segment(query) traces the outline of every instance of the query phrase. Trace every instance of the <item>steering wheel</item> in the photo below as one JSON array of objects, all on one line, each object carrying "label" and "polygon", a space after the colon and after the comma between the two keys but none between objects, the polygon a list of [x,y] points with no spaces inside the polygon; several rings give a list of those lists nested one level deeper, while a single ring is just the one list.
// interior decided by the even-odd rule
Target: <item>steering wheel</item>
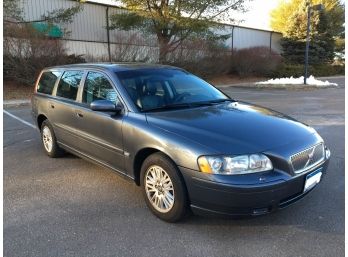
[{"label": "steering wheel", "polygon": [[173,102],[179,102],[185,98],[185,97],[190,96],[191,96],[191,94],[187,92],[183,92],[185,93],[179,94],[173,99]]}]

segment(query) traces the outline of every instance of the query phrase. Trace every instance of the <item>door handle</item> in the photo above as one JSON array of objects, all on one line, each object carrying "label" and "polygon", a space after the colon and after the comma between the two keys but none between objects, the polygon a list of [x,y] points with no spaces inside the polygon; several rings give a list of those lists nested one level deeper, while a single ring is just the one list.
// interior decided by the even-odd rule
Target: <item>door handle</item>
[{"label": "door handle", "polygon": [[82,118],[83,116],[84,115],[80,112],[76,112],[76,116],[79,118]]}]

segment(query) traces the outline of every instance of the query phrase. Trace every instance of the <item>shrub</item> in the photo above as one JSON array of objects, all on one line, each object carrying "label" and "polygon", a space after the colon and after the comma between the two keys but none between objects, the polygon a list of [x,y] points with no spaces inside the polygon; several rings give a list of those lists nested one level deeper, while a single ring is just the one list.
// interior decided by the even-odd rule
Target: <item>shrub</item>
[{"label": "shrub", "polygon": [[180,67],[192,73],[207,79],[215,76],[228,73],[228,66],[229,56],[227,55],[222,55],[220,56],[209,56],[201,58],[195,61],[189,61],[173,62],[169,64],[179,67]]},{"label": "shrub", "polygon": [[270,75],[277,67],[281,63],[282,59],[281,56],[274,51],[269,49],[268,47],[263,47],[258,47],[246,48],[238,50],[234,50],[232,56],[230,64],[230,73],[236,73],[242,77],[253,75],[266,76]]},{"label": "shrub", "polygon": [[[313,65],[308,67],[308,75],[312,75],[318,77],[323,76],[344,75],[345,69],[345,67],[346,66],[342,65],[341,65],[319,64],[321,65]],[[272,72],[271,77],[277,78],[284,77],[299,77],[304,75],[304,65],[296,64],[288,64],[282,63],[284,64],[279,65],[277,69]]]},{"label": "shrub", "polygon": [[168,54],[168,60],[172,60],[168,64],[180,67],[189,71],[195,74],[204,78],[208,78],[219,75],[229,73],[229,65],[228,65],[231,53],[227,50],[225,46],[218,41],[210,40],[204,40],[197,38],[193,39],[184,41],[182,45],[175,51]]},{"label": "shrub", "polygon": [[122,31],[116,31],[113,40],[118,43],[111,45],[111,60],[115,62],[150,62],[155,60],[156,56],[156,51],[153,51],[154,47],[147,46],[144,44],[143,46],[134,44],[134,42],[140,42],[144,40],[144,35],[138,32],[129,33],[125,33]]},{"label": "shrub", "polygon": [[323,64],[319,64],[321,65],[312,66],[310,70],[313,75],[316,76],[327,76],[340,75],[344,75],[345,73],[345,65],[337,65]]},{"label": "shrub", "polygon": [[298,77],[303,76],[304,72],[304,67],[303,65],[295,64],[286,64],[282,63],[276,68],[278,69],[273,70],[270,76],[274,78],[291,77],[291,76],[296,77]]},{"label": "shrub", "polygon": [[32,85],[41,70],[46,67],[64,64],[68,64],[80,62],[84,62],[83,56],[69,55],[67,54],[62,41],[50,38],[39,32],[29,25],[13,25],[10,30],[8,29],[5,37],[4,38],[4,55],[3,59],[4,63],[4,78],[9,79],[28,85]]}]

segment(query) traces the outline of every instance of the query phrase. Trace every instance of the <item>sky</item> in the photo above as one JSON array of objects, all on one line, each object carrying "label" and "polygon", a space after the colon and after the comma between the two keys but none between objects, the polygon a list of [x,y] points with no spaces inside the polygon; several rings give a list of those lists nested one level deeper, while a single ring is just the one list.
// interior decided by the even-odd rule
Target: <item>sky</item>
[{"label": "sky", "polygon": [[[241,13],[235,14],[230,14],[236,17],[236,19],[241,20],[245,20],[242,22],[237,22],[234,24],[238,25],[260,29],[271,30],[269,23],[269,15],[270,11],[276,7],[280,0],[253,0],[247,4],[248,12],[240,14]],[[116,0],[90,0],[90,1],[109,4],[115,4]]]},{"label": "sky", "polygon": [[278,0],[253,0],[247,5],[248,9],[248,12],[240,14],[237,14],[238,19],[244,20],[244,22],[242,22],[238,25],[249,27],[268,30],[271,30],[269,23],[270,23],[270,13],[273,9],[277,7],[277,6],[280,1]]}]

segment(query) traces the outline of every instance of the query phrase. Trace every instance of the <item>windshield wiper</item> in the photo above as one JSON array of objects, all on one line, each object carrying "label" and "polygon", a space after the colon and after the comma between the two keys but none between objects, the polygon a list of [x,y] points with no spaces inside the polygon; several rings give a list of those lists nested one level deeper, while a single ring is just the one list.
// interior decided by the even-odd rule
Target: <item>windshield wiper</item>
[{"label": "windshield wiper", "polygon": [[215,100],[198,102],[186,103],[178,103],[170,104],[162,106],[149,109],[143,110],[143,112],[148,112],[157,111],[174,109],[183,108],[190,108],[204,106],[211,106],[218,103],[227,102],[235,102],[235,100],[231,99],[217,99]]},{"label": "windshield wiper", "polygon": [[203,106],[209,106],[213,105],[213,103],[207,102],[194,102],[192,103],[182,103],[170,104],[162,106],[149,109],[143,110],[145,112],[150,112],[155,111],[166,110],[182,108],[189,108]]},{"label": "windshield wiper", "polygon": [[209,101],[209,103],[216,103],[231,102],[236,102],[236,100],[227,98],[225,99],[218,99]]}]

